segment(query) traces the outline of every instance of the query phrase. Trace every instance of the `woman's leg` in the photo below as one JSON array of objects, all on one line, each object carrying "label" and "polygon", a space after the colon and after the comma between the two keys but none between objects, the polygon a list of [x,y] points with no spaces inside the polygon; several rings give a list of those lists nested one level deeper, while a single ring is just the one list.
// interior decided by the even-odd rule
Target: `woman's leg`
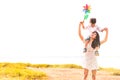
[{"label": "woman's leg", "polygon": [[97,70],[92,70],[92,80],[96,80],[96,74]]},{"label": "woman's leg", "polygon": [[88,69],[84,69],[84,80],[86,80],[88,75],[89,70]]}]

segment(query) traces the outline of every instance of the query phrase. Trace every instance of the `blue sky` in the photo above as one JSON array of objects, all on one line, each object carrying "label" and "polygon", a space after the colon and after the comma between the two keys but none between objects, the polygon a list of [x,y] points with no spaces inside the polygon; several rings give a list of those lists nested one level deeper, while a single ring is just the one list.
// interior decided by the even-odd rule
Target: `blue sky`
[{"label": "blue sky", "polygon": [[[120,26],[119,21],[120,16],[119,15],[120,12],[118,8],[120,7],[118,1],[113,0],[107,1],[109,0],[102,1],[104,0],[50,0],[46,0],[42,1],[38,0],[22,0],[18,1],[14,0],[5,0],[0,2],[0,53],[1,58],[0,61],[2,62],[6,61],[13,62],[24,62],[41,63],[42,61],[47,63],[52,63],[52,60],[50,61],[46,58],[44,60],[41,58],[46,57],[51,58],[50,56],[58,56],[60,60],[61,56],[62,56],[63,61],[59,61],[57,62],[57,58],[53,59],[56,63],[60,63],[64,61],[64,56],[68,56],[71,60],[72,61],[74,57],[74,59],[73,63],[77,63],[79,59],[79,57],[75,61],[76,56],[81,56],[83,45],[78,35],[78,26],[80,21],[83,20],[83,7],[86,3],[91,5],[91,12],[88,18],[92,17],[96,17],[97,19],[97,24],[101,27],[108,27],[109,29],[109,34],[108,41],[100,47],[100,58],[101,65],[105,65],[109,60],[111,64],[107,65],[112,67],[113,63],[115,64],[120,63],[116,61],[120,58],[119,49],[119,26]],[[101,37],[101,40],[104,36],[104,33],[100,33]],[[85,25],[87,25],[89,21],[89,19],[85,21]],[[114,60],[113,60],[109,57],[113,57],[118,59]],[[106,62],[104,63],[101,62],[102,60]],[[104,57],[105,60],[103,60],[103,57]],[[118,66],[120,65],[115,65]]]}]

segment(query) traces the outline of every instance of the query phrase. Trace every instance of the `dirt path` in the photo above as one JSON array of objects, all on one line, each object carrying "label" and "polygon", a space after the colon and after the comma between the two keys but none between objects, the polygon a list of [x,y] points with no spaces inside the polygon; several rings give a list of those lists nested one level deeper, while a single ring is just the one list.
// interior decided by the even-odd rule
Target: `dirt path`
[{"label": "dirt path", "polygon": [[[84,80],[82,79],[83,77],[83,70],[81,69],[76,69],[62,68],[38,68],[40,69],[37,68],[33,70],[39,70],[45,72],[48,76],[48,80]],[[98,71],[97,74],[97,80],[120,80],[120,76],[116,76],[110,75],[110,73],[102,71]],[[88,80],[92,80],[91,77],[91,73],[89,73]]]}]

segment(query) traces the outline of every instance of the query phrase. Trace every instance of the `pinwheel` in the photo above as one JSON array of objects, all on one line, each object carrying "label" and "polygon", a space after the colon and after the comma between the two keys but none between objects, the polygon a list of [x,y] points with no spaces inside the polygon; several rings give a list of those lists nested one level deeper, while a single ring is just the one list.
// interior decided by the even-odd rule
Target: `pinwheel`
[{"label": "pinwheel", "polygon": [[84,16],[84,20],[87,20],[88,17],[91,9],[90,5],[86,4],[86,5],[82,7],[84,8],[83,11],[85,13]]}]

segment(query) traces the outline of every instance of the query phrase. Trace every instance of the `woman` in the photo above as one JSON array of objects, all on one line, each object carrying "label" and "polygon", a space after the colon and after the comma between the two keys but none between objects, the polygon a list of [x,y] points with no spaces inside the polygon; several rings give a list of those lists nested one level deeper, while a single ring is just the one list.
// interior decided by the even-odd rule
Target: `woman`
[{"label": "woman", "polygon": [[[88,43],[87,48],[87,52],[85,52],[84,57],[84,63],[83,61],[84,65],[83,63],[84,73],[84,80],[86,80],[88,75],[89,70],[93,71],[92,72],[92,80],[96,80],[96,73],[98,68],[97,61],[96,57],[97,58],[95,55],[95,49],[99,47],[101,46],[99,45],[101,45],[107,41],[108,35],[108,28],[104,28],[104,30],[106,33],[104,39],[105,40],[100,41],[98,32],[96,31],[92,32],[90,36],[90,41]],[[85,41],[86,41],[81,32],[81,28],[82,22],[80,22],[78,32],[80,38],[85,45]]]}]

